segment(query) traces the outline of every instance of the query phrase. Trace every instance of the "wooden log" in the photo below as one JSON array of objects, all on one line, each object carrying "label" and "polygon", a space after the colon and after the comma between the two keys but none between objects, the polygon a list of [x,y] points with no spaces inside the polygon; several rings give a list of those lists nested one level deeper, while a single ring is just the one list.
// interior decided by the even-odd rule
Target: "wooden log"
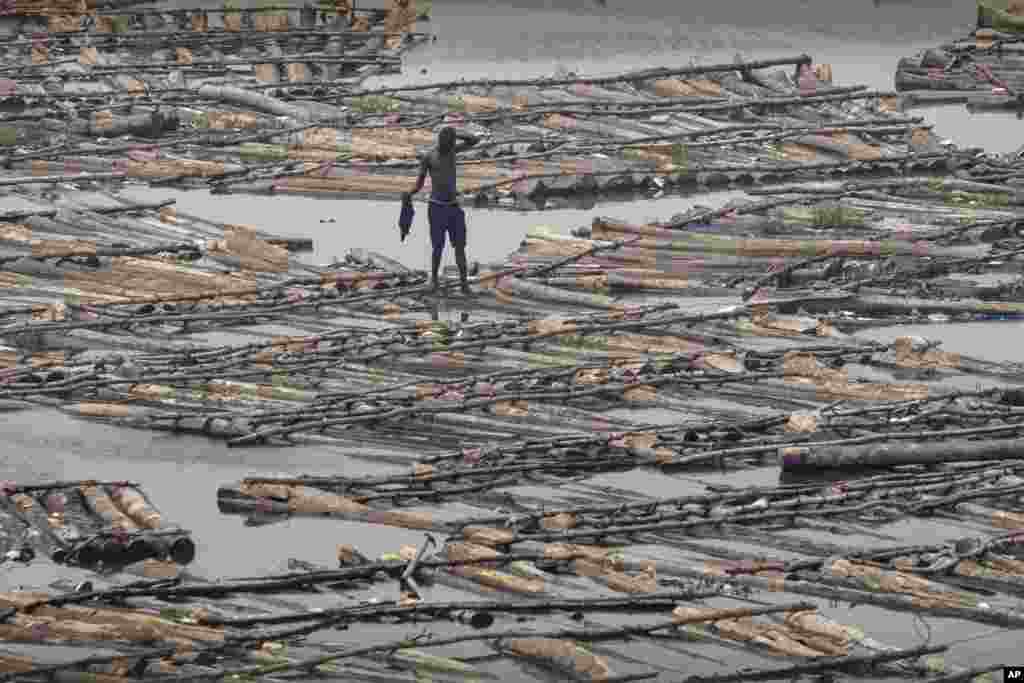
[{"label": "wooden log", "polygon": [[248,90],[226,86],[218,86],[210,84],[203,84],[197,91],[196,95],[202,98],[223,101],[248,109],[291,118],[301,122],[312,118],[307,110],[272,97]]},{"label": "wooden log", "polygon": [[1015,460],[1024,457],[1024,438],[982,440],[954,439],[931,442],[914,442],[906,441],[843,446],[802,446],[783,449],[779,454],[779,463],[784,471],[794,471],[804,469],[819,469],[874,466],[887,467],[914,464],[935,464],[951,462],[980,462],[994,460]]},{"label": "wooden log", "polygon": [[499,291],[504,291],[511,295],[540,300],[600,309],[616,308],[616,303],[611,297],[575,292],[570,292],[530,282],[517,278],[502,278],[496,286]]},{"label": "wooden log", "polygon": [[271,502],[282,501],[286,503],[288,511],[293,514],[320,515],[403,528],[438,531],[444,531],[445,525],[428,514],[399,510],[393,511],[389,510],[379,511],[349,498],[331,494],[307,494],[299,487],[243,482],[238,489],[239,495],[259,499],[266,499]]},{"label": "wooden log", "polygon": [[606,681],[613,676],[613,672],[605,658],[594,654],[573,641],[550,638],[513,638],[504,642],[504,646],[515,655],[544,662],[551,667],[574,680]]},{"label": "wooden log", "polygon": [[[957,258],[981,257],[990,250],[986,245],[978,247],[936,247],[927,243],[912,243],[904,240],[878,241],[838,240],[737,239],[712,235],[698,235],[682,233],[677,237],[667,240],[645,238],[631,246],[635,248],[696,253],[711,253],[766,257],[776,256],[809,258],[830,255],[852,257],[864,256],[869,257],[906,255]],[[604,231],[607,219],[599,218],[594,221],[596,229]]]},{"label": "wooden log", "polygon": [[1013,301],[952,300],[948,301],[906,297],[865,294],[851,297],[832,303],[819,302],[815,303],[809,302],[805,308],[808,312],[823,312],[834,310],[835,306],[841,306],[843,309],[865,314],[881,315],[890,314],[925,314],[940,313],[950,315],[968,314],[997,317],[1002,316],[1016,316],[1024,313],[1024,303]]},{"label": "wooden log", "polygon": [[[219,628],[174,623],[153,615],[130,609],[82,607],[56,607],[45,605],[31,609],[31,615],[17,613],[7,625],[0,625],[0,634],[13,640],[39,640],[40,626],[51,635],[49,639],[70,641],[91,640],[167,641],[174,643],[183,651],[191,650],[200,642],[216,643],[224,641],[224,631]],[[20,609],[39,600],[49,598],[49,594],[24,591],[0,593],[0,606]]]}]

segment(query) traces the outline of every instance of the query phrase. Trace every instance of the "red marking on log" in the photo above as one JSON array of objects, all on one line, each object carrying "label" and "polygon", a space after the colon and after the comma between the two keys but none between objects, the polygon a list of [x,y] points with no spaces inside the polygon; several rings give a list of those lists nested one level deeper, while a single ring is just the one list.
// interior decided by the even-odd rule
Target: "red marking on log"
[{"label": "red marking on log", "polygon": [[849,487],[847,481],[837,481],[839,482],[834,482],[830,488],[830,491],[835,495],[843,495],[849,492]]},{"label": "red marking on log", "polygon": [[49,513],[63,513],[65,509],[65,505],[66,501],[62,493],[52,493],[46,497],[46,508]]},{"label": "red marking on log", "polygon": [[816,91],[818,80],[810,66],[806,64],[801,66],[798,83],[800,94],[807,95],[815,93]]},{"label": "red marking on log", "polygon": [[577,95],[584,96],[589,96],[593,94],[594,88],[590,83],[578,83],[574,85],[573,90]]},{"label": "red marking on log", "polygon": [[372,510],[366,513],[366,520],[368,523],[387,524],[388,521],[386,512],[376,510]]},{"label": "red marking on log", "polygon": [[159,148],[155,145],[135,145],[127,154],[128,158],[135,161],[144,162],[151,162],[156,161],[159,157]]}]

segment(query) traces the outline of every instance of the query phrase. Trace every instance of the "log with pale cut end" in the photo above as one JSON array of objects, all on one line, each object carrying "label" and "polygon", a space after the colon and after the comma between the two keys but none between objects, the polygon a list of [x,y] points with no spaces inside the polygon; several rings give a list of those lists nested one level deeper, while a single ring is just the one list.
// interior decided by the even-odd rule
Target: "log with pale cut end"
[{"label": "log with pale cut end", "polygon": [[814,387],[818,399],[823,401],[843,399],[878,401],[919,400],[929,397],[929,386],[921,384],[891,384],[867,382],[851,382],[845,368],[838,370],[822,366],[813,354],[792,351],[784,355],[783,372],[789,385]]},{"label": "log with pale cut end", "polygon": [[722,88],[718,83],[705,79],[696,79],[684,80],[676,78],[667,78],[639,83],[640,87],[651,92],[660,97],[693,97],[697,98],[708,97],[718,97],[722,95]]},{"label": "log with pale cut end", "polygon": [[140,491],[132,487],[124,486],[114,487],[111,493],[111,499],[119,509],[140,527],[150,529],[159,529],[162,524],[162,518],[159,512],[152,507]]},{"label": "log with pale cut end", "polygon": [[586,577],[606,586],[613,591],[633,594],[652,593],[658,590],[657,576],[654,562],[650,562],[636,575],[632,575],[616,570],[608,560],[597,562],[584,558],[573,560],[570,566],[578,576]]},{"label": "log with pale cut end", "polygon": [[104,521],[111,529],[128,534],[124,542],[114,540],[110,542],[94,541],[79,549],[78,556],[80,564],[89,565],[96,561],[119,563],[132,563],[149,558],[170,556],[173,561],[182,564],[189,564],[195,557],[195,545],[185,532],[178,536],[153,535],[139,532],[145,529],[158,529],[160,525],[160,516],[148,503],[140,492],[132,487],[121,486],[109,488],[93,484],[87,484],[79,487],[79,492],[89,508]]},{"label": "log with pale cut end", "polygon": [[607,661],[572,641],[549,638],[519,638],[505,641],[504,645],[511,652],[519,656],[541,661],[575,680],[605,681],[612,677],[613,673]]},{"label": "log with pale cut end", "polygon": [[615,308],[616,304],[615,300],[610,297],[579,292],[571,292],[530,282],[516,278],[504,278],[497,285],[498,290],[504,290],[512,296],[573,305],[601,309]]},{"label": "log with pale cut end", "polygon": [[184,296],[206,294],[217,294],[214,300],[221,297],[226,301],[250,301],[255,299],[256,281],[251,275],[204,272],[157,259],[128,257],[116,257],[111,260],[110,267],[92,272],[80,272],[68,271],[64,273],[65,286],[79,290],[81,303],[101,303],[105,301],[136,297]]},{"label": "log with pale cut end", "polygon": [[[70,606],[62,607],[43,605],[33,608],[30,615],[18,613],[4,624],[0,624],[0,637],[12,640],[81,641],[124,640],[140,642],[171,642],[184,651],[191,650],[201,643],[218,643],[224,641],[224,631],[219,628],[182,624],[169,621],[140,610]],[[0,607],[20,608],[51,597],[48,593],[28,592],[0,593]]]},{"label": "log with pale cut end", "polygon": [[541,578],[526,578],[495,570],[486,565],[489,560],[500,560],[501,554],[489,547],[477,544],[480,539],[471,537],[468,542],[460,542],[450,543],[446,546],[445,553],[448,560],[454,562],[479,562],[485,566],[473,564],[454,564],[448,567],[449,573],[473,581],[486,588],[494,590],[503,590],[524,594],[540,594],[545,592],[545,581]]},{"label": "log with pale cut end", "polygon": [[84,485],[78,489],[92,511],[106,522],[110,527],[130,532],[140,529],[133,519],[115,504],[104,488],[96,485]]},{"label": "log with pale cut end", "polygon": [[[680,231],[678,235],[670,238],[646,237],[630,245],[634,248],[666,252],[729,254],[750,257],[799,257],[808,258],[825,256],[874,258],[893,256],[927,256],[935,258],[965,258],[982,257],[989,252],[989,245],[956,247],[937,246],[924,242],[912,242],[905,240],[871,241],[856,240],[744,239],[708,234],[694,234]],[[607,238],[623,231],[604,228],[606,224],[617,225],[610,219],[595,219],[594,235],[601,234]]]},{"label": "log with pale cut end", "polygon": [[254,91],[226,86],[220,86],[209,84],[203,84],[198,89],[196,94],[201,98],[227,102],[237,106],[278,116],[283,116],[303,121],[311,118],[309,112],[301,107],[289,104],[283,101]]},{"label": "log with pale cut end", "polygon": [[402,528],[442,532],[447,530],[446,525],[433,517],[432,513],[401,510],[376,510],[351,498],[329,493],[309,493],[304,487],[248,481],[243,481],[237,488],[223,487],[218,490],[218,505],[226,512],[235,512],[245,509],[273,514],[321,516]]}]

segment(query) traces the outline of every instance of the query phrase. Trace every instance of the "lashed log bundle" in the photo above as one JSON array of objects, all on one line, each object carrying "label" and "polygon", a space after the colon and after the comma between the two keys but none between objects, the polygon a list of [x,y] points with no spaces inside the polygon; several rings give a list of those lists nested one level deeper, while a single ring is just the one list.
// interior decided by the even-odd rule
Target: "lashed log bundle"
[{"label": "lashed log bundle", "polygon": [[114,568],[154,558],[170,560],[181,565],[190,563],[195,555],[195,547],[187,532],[165,522],[140,490],[126,482],[118,482],[110,485],[93,481],[77,483],[40,485],[23,488],[6,481],[4,494],[17,515],[31,523],[38,522],[41,510],[47,511],[47,533],[55,543],[44,547],[55,561],[91,568],[101,563]]}]

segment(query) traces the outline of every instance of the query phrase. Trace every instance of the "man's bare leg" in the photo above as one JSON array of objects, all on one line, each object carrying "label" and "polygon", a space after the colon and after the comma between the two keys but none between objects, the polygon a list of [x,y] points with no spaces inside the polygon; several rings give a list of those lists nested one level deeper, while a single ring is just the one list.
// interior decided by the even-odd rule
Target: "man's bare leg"
[{"label": "man's bare leg", "polygon": [[471,293],[467,282],[468,276],[467,258],[464,246],[454,247],[455,253],[455,258],[459,273],[462,293],[467,295]]},{"label": "man's bare leg", "polygon": [[439,284],[438,281],[438,275],[443,254],[443,246],[440,247],[434,246],[432,253],[432,267],[431,288],[435,293],[438,289]]}]

